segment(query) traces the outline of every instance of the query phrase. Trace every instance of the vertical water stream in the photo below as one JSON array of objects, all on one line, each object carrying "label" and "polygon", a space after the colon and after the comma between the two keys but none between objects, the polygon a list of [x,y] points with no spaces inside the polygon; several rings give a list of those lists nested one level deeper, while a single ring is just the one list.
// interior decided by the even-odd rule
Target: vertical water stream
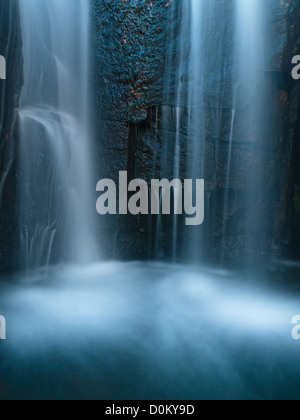
[{"label": "vertical water stream", "polygon": [[93,201],[91,193],[93,186],[91,178],[92,168],[90,152],[89,89],[89,2],[85,0],[72,1],[66,0],[20,0],[20,8],[24,63],[24,85],[22,93],[19,116],[20,120],[20,149],[19,182],[20,195],[21,253],[22,264],[30,268],[49,264],[51,260],[77,262],[87,262],[97,257],[97,250],[93,238]]}]

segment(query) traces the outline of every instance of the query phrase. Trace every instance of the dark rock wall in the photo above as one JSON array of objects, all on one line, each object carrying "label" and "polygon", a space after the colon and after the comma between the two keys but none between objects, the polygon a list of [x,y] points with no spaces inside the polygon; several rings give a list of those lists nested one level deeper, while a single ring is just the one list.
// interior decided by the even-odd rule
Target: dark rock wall
[{"label": "dark rock wall", "polygon": [[[300,226],[300,173],[297,164],[299,160],[299,86],[291,80],[291,55],[297,48],[299,33],[299,0],[288,2],[265,0],[269,7],[265,23],[266,31],[269,35],[265,49],[264,73],[261,77],[259,92],[253,92],[253,97],[247,97],[238,111],[237,119],[240,123],[235,127],[232,154],[232,172],[229,184],[229,204],[227,212],[223,211],[228,151],[228,141],[232,112],[232,45],[228,40],[233,39],[233,1],[218,0],[218,13],[213,15],[208,7],[205,22],[210,37],[205,68],[206,78],[204,111],[206,122],[205,168],[207,219],[199,232],[204,238],[207,259],[219,260],[222,248],[225,259],[240,260],[248,258],[261,259],[286,255],[299,246],[295,227]],[[180,3],[161,1],[122,1],[94,0],[96,58],[95,59],[97,140],[99,159],[97,178],[118,178],[119,170],[128,170],[130,178],[137,177],[149,180],[155,177],[173,178],[173,159],[176,134],[175,92],[178,83],[189,84],[188,74],[181,75],[181,80],[177,80],[178,56],[178,34],[182,16]],[[172,223],[165,220],[163,229],[157,230],[157,221],[144,217],[99,217],[100,236],[108,255],[127,258],[169,257],[172,249]],[[265,128],[258,139],[254,129],[249,130],[243,113],[255,98],[257,94],[263,98],[265,109],[265,120],[258,123]],[[187,130],[188,116],[183,96],[181,103],[180,141],[183,153],[181,177],[187,174],[188,158],[186,147],[190,139]],[[251,196],[246,179],[248,171],[255,171],[256,166],[259,176],[258,185],[251,208],[245,204],[245,196]],[[184,248],[189,239],[190,230],[183,228],[178,230],[178,243],[184,247],[180,253],[184,258]],[[262,224],[255,223],[257,214],[263,214]],[[249,230],[245,223],[254,227]]]},{"label": "dark rock wall", "polygon": [[[223,247],[227,259],[240,260],[249,255],[262,259],[268,256],[300,256],[300,85],[291,78],[291,58],[300,52],[300,0],[281,1],[269,0],[270,12],[266,18],[266,30],[270,35],[265,49],[266,57],[261,87],[267,110],[265,125],[272,128],[264,141],[264,147],[258,151],[256,159],[249,158],[249,151],[256,139],[243,122],[242,108],[239,115],[240,125],[235,128],[232,157],[233,171],[230,181],[229,210],[224,214],[222,204],[226,190],[225,179],[231,116],[232,90],[232,62],[230,53],[233,28],[231,16],[233,0],[216,0],[219,8],[218,16],[211,15],[211,8],[207,9],[206,24],[212,48],[207,49],[205,110],[206,120],[206,211],[209,216],[199,232],[204,238],[208,259],[217,260]],[[127,170],[130,178],[140,177],[147,180],[154,178],[173,177],[173,158],[176,133],[175,93],[178,82],[178,34],[182,17],[180,3],[163,0],[91,0],[93,5],[93,35],[95,100],[94,112],[95,146],[94,154],[97,159],[95,183],[102,178],[111,178],[117,181],[119,171]],[[17,212],[22,204],[17,202],[17,115],[18,101],[22,85],[22,43],[20,34],[18,0],[2,0],[0,4],[0,54],[7,58],[7,80],[0,83],[0,269],[15,268],[19,240],[18,217]],[[172,254],[172,222],[168,217],[157,230],[156,218],[124,216],[99,217],[99,238],[106,256],[128,258],[166,258]],[[247,169],[263,163],[265,170],[261,181],[263,185],[259,201],[264,215],[263,228],[249,233],[245,229],[245,194],[249,194],[244,178]],[[181,111],[180,138],[183,154],[181,176],[186,176],[189,160],[186,146],[190,140],[187,130],[187,111],[184,96],[180,103]],[[184,245],[189,239],[189,231],[183,228],[178,230],[178,243]],[[179,82],[188,85],[188,75],[182,74]],[[225,242],[223,237],[225,220],[227,225]],[[256,246],[259,240],[262,245],[257,253]],[[217,65],[221,60],[225,66]]]},{"label": "dark rock wall", "polygon": [[[167,31],[167,19],[168,9],[166,1],[132,0],[121,1],[109,0],[94,0],[94,39],[96,50],[94,73],[96,88],[96,118],[97,148],[95,152],[98,157],[98,166],[95,182],[103,177],[118,180],[119,171],[127,170],[131,179],[134,175],[136,164],[148,164],[144,162],[137,162],[137,149],[140,137],[145,132],[149,117],[152,113],[153,108],[162,103],[162,93]],[[99,236],[107,255],[133,258],[144,257],[147,249],[147,240],[140,228],[140,220],[129,216],[120,218],[110,217],[98,219],[101,230]]]},{"label": "dark rock wall", "polygon": [[[232,156],[232,175],[230,180],[229,205],[226,214],[222,209],[226,187],[225,183],[231,115],[232,91],[232,65],[230,40],[234,30],[231,17],[234,2],[230,0],[218,0],[218,16],[212,15],[209,7],[205,21],[209,35],[211,48],[207,50],[206,65],[206,90],[204,107],[206,140],[205,152],[207,165],[205,170],[207,218],[199,233],[203,236],[207,251],[206,257],[212,260],[219,259],[221,247],[229,260],[240,260],[250,255],[262,259],[268,256],[300,256],[300,83],[291,78],[291,58],[300,52],[300,0],[286,2],[269,0],[270,12],[266,18],[266,30],[270,34],[265,50],[266,56],[264,72],[260,85],[267,110],[265,117],[266,127],[271,127],[255,159],[250,152],[256,139],[243,122],[243,109],[238,110],[240,124],[235,129]],[[148,180],[157,177],[173,178],[173,160],[176,131],[175,93],[178,82],[178,35],[182,17],[180,2],[140,0],[93,0],[93,30],[95,99],[94,114],[96,140],[94,154],[97,158],[97,170],[95,174],[95,183],[102,178],[111,178],[117,181],[119,171],[127,169],[130,179],[138,177]],[[0,81],[0,268],[15,268],[19,239],[17,210],[22,203],[17,203],[16,159],[17,155],[17,114],[18,100],[22,84],[22,47],[17,0],[2,0],[0,7],[0,23],[1,27],[0,52],[7,60],[7,81]],[[99,238],[106,256],[128,258],[169,257],[172,250],[172,221],[167,217],[158,228],[156,218],[124,216],[99,217]],[[250,193],[244,179],[246,172],[257,165],[265,168],[261,181],[260,211],[264,214],[263,226],[248,232],[245,227],[245,209],[244,196]],[[187,174],[189,160],[187,145],[190,140],[187,128],[188,115],[184,96],[181,100],[180,140],[182,147],[181,177]],[[178,229],[178,243],[184,247],[189,240],[190,233],[186,228]],[[188,74],[182,74],[179,82],[188,85]],[[260,241],[262,245],[258,251],[256,244]],[[224,242],[224,222],[227,226]],[[254,209],[247,220],[256,214]],[[217,65],[221,60],[225,66]],[[180,255],[185,256],[182,248]]]},{"label": "dark rock wall", "polygon": [[[288,209],[290,217],[290,232],[289,253],[295,258],[300,259],[300,80],[296,81],[289,77],[289,83],[287,88],[289,109],[288,114],[288,134],[293,144],[288,193],[289,195],[289,204]],[[288,16],[288,41],[285,48],[284,65],[284,69],[288,75],[292,70],[291,61],[292,57],[300,54],[300,0],[291,3]]]},{"label": "dark rock wall", "polygon": [[17,182],[16,177],[17,135],[16,131],[17,123],[17,113],[18,101],[22,83],[22,65],[21,40],[19,23],[18,0],[1,0],[0,5],[0,54],[6,58],[7,64],[7,80],[0,80],[0,97],[1,101],[0,106],[0,270],[12,269],[16,268],[16,251],[18,248],[17,200],[16,187]]},{"label": "dark rock wall", "polygon": [[[229,204],[227,212],[222,212],[222,204],[226,186],[225,181],[227,168],[228,144],[227,140],[230,114],[224,122],[218,146],[217,187],[212,193],[211,201],[214,211],[211,231],[213,258],[217,259],[221,248],[226,259],[235,261],[248,260],[257,260],[264,261],[269,258],[280,258],[286,253],[290,237],[289,225],[290,219],[289,173],[291,165],[292,139],[289,132],[288,121],[289,106],[288,85],[291,79],[291,74],[285,67],[285,49],[288,44],[289,22],[288,22],[290,10],[288,3],[278,1],[264,0],[265,12],[265,32],[268,38],[264,41],[262,73],[255,89],[251,94],[242,95],[243,103],[238,107],[236,115],[237,123],[234,128],[232,155],[232,169],[229,184]],[[247,110],[258,106],[257,96],[260,98],[261,105],[254,121],[249,124],[249,115]],[[255,182],[249,183],[249,175],[255,178]]]}]

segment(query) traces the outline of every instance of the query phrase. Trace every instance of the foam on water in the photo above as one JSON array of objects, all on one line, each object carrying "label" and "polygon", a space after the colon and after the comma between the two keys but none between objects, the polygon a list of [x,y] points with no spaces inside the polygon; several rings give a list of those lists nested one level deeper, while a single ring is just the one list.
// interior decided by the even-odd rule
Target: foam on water
[{"label": "foam on water", "polygon": [[259,279],[244,281],[241,274],[224,271],[155,264],[109,262],[80,268],[76,267],[56,268],[47,273],[36,273],[13,284],[1,286],[0,307],[7,320],[7,341],[1,344],[1,397],[42,398],[168,399],[237,398],[299,398],[300,380],[300,355],[299,342],[293,341],[291,335],[292,327],[291,320],[300,310],[299,296],[273,290]]}]

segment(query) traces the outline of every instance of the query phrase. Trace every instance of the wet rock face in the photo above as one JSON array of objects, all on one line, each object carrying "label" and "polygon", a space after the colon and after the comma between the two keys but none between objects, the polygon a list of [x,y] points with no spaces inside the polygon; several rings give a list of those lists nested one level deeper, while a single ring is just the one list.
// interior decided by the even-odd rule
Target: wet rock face
[{"label": "wet rock face", "polygon": [[[211,16],[209,6],[205,19],[211,46],[206,52],[205,109],[199,108],[199,113],[205,113],[206,199],[207,222],[203,228],[207,258],[218,261],[221,247],[226,260],[239,261],[249,256],[263,260],[267,255],[275,256],[292,255],[300,258],[300,82],[291,79],[291,58],[300,52],[300,0],[261,0],[268,3],[270,12],[266,17],[266,29],[270,36],[265,47],[265,59],[260,92],[263,96],[266,110],[265,124],[274,126],[272,132],[263,138],[264,148],[257,147],[257,137],[249,127],[244,111],[256,96],[247,96],[237,111],[237,124],[233,132],[232,170],[229,182],[229,206],[224,214],[222,205],[226,191],[227,156],[231,122],[232,84],[232,62],[230,52],[233,46],[227,41],[232,37],[232,0],[214,0],[218,5],[218,17]],[[174,178],[173,160],[176,138],[178,134],[183,156],[180,169],[182,179],[187,175],[190,160],[201,158],[189,155],[187,145],[197,133],[189,133],[186,98],[181,97],[179,134],[176,125],[175,95],[178,83],[190,84],[188,71],[178,75],[178,37],[181,20],[180,1],[168,2],[164,0],[93,0],[93,39],[95,103],[94,109],[96,141],[94,153],[98,162],[94,185],[101,178],[111,178],[117,181],[119,171],[128,170],[130,178]],[[16,172],[17,142],[17,109],[22,80],[22,46],[18,16],[18,0],[0,0],[0,54],[7,58],[7,80],[0,83],[0,269],[15,268],[19,234],[17,209],[23,204],[17,202]],[[122,216],[99,218],[99,240],[109,256],[128,258],[169,257],[172,251],[172,222],[168,219],[162,221],[163,229],[157,232],[157,220],[143,217]],[[249,209],[245,204],[245,195],[251,193],[245,175],[248,170],[262,166],[266,169],[259,179],[260,196]],[[182,227],[178,232],[178,242],[183,246],[189,239],[190,231]],[[265,215],[263,234],[255,219],[259,211]],[[247,230],[246,223],[250,223],[254,229]],[[259,239],[262,245],[259,251],[256,246]],[[228,227],[224,238],[224,222]],[[226,63],[222,69],[219,65],[220,61]],[[188,54],[189,40],[185,43]],[[169,18],[173,6],[173,19]],[[256,154],[251,153],[256,146]]]},{"label": "wet rock face", "polygon": [[[133,176],[135,165],[153,165],[153,161],[139,162],[136,158],[136,151],[145,122],[150,114],[151,109],[161,104],[163,96],[163,78],[166,49],[168,7],[166,1],[134,0],[119,1],[111,0],[94,0],[93,12],[94,20],[93,32],[95,49],[94,66],[94,76],[96,89],[95,100],[95,114],[97,144],[95,152],[99,158],[95,178],[95,182],[101,178],[111,178],[117,182],[119,171],[126,170]],[[104,246],[109,256],[113,255],[128,258],[145,257],[146,239],[140,231],[140,221],[129,216],[117,219],[113,217],[103,218],[99,220],[101,238],[105,242]]]},{"label": "wet rock face", "polygon": [[[290,219],[290,227],[291,231],[289,236],[290,240],[290,251],[293,257],[300,259],[300,164],[299,166],[300,158],[300,80],[296,81],[291,79],[288,88],[289,107],[288,118],[288,134],[293,143],[291,162],[291,167],[289,175],[287,192],[290,199],[289,211]],[[286,47],[284,59],[284,67],[287,73],[291,72],[291,60],[295,55],[299,55],[300,47],[300,0],[292,2],[288,16],[288,41]]]},{"label": "wet rock face", "polygon": [[96,60],[96,82],[100,89],[98,97],[101,113],[101,117],[105,120],[112,120],[136,123],[145,120],[147,116],[147,109],[161,102],[161,91],[162,81],[161,76],[164,69],[164,60],[166,40],[166,24],[167,10],[165,1],[133,0],[120,1],[110,0],[96,0],[94,5],[95,27],[95,39],[97,47]]},{"label": "wet rock face", "polygon": [[18,0],[2,0],[0,4],[0,25],[1,29],[0,48],[0,54],[6,58],[7,72],[7,79],[0,81],[0,192],[0,270],[16,269],[16,249],[18,248],[17,219],[16,171],[17,141],[16,129],[17,125],[17,114],[18,100],[22,83],[22,62],[20,30],[18,16]]},{"label": "wet rock face", "polygon": [[[268,256],[282,256],[293,247],[292,232],[296,223],[300,227],[300,218],[294,207],[295,195],[289,186],[300,181],[300,173],[291,157],[299,161],[299,85],[291,80],[291,58],[299,46],[299,0],[284,1],[264,0],[268,5],[265,21],[266,32],[270,35],[266,41],[264,68],[260,77],[259,92],[253,91],[252,95],[240,95],[245,99],[238,105],[232,145],[232,168],[229,181],[229,192],[226,184],[229,142],[232,116],[233,68],[231,53],[233,47],[228,40],[233,38],[233,0],[218,0],[218,19],[208,8],[205,23],[211,47],[206,50],[204,100],[199,110],[205,117],[205,174],[208,219],[202,231],[207,252],[206,257],[215,261],[220,258],[220,248],[225,259],[235,261],[250,258],[263,260]],[[96,179],[107,177],[117,180],[119,170],[128,170],[131,178],[174,178],[173,160],[176,136],[179,136],[182,153],[180,172],[182,178],[186,177],[191,159],[202,158],[190,155],[187,145],[197,133],[188,132],[187,100],[183,95],[180,99],[180,127],[176,126],[176,90],[179,82],[186,85],[190,83],[188,71],[178,75],[178,37],[181,18],[179,3],[174,2],[169,8],[165,1],[122,1],[94,0],[94,38],[96,46],[95,65],[97,128],[99,162]],[[158,239],[155,229],[156,221],[129,217],[121,218],[108,217],[107,221],[98,220],[110,254],[132,258],[153,256],[153,250],[160,241],[158,255],[163,258],[172,254],[172,223],[166,221]],[[257,134],[249,125],[247,109],[255,102],[256,94],[263,98],[265,112],[264,119],[257,124],[266,129]],[[245,197],[252,194],[247,172],[254,172],[257,167],[257,190],[252,204],[246,203]],[[189,239],[190,232],[183,227],[178,229],[178,241],[183,247],[180,255],[184,256],[184,245]],[[224,195],[228,193],[228,209],[224,212]],[[257,214],[264,214],[261,224],[257,224]],[[177,8],[174,12],[170,20],[170,7]],[[188,54],[189,42],[187,38],[186,49]]]}]

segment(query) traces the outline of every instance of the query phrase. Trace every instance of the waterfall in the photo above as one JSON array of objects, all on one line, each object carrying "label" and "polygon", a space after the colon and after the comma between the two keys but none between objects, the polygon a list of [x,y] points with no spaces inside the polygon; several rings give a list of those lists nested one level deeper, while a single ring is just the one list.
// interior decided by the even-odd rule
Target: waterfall
[{"label": "waterfall", "polygon": [[[191,46],[188,61],[187,108],[188,106],[188,130],[187,132],[189,141],[187,149],[187,165],[186,178],[193,179],[204,179],[206,166],[205,153],[205,143],[206,139],[205,132],[205,121],[204,94],[205,80],[204,76],[205,72],[205,39],[204,16],[210,20],[210,6],[206,9],[205,3],[201,0],[192,0],[190,6],[190,10],[188,18],[189,22],[185,22],[190,31],[189,42]],[[189,239],[187,245],[188,255],[188,259],[192,261],[198,261],[202,259],[203,255],[203,248],[202,244],[203,238],[203,226],[197,227],[190,227]]]},{"label": "waterfall", "polygon": [[94,210],[92,168],[90,153],[91,141],[89,114],[89,26],[89,2],[85,0],[70,1],[66,0],[28,0],[19,2],[20,9],[24,64],[24,85],[21,97],[19,114],[20,128],[19,173],[20,220],[21,232],[21,257],[23,266],[32,267],[44,266],[53,261],[58,262],[64,261],[84,263],[97,258],[97,250],[93,237],[93,218]]},{"label": "waterfall", "polygon": [[246,260],[248,256],[261,258],[265,251],[261,249],[265,210],[263,201],[267,166],[264,150],[270,129],[267,125],[265,96],[267,87],[263,46],[267,44],[265,27],[271,0],[242,0],[211,2],[207,3],[201,0],[185,0],[172,6],[169,19],[169,33],[165,80],[165,103],[163,109],[163,128],[166,133],[163,148],[162,176],[167,177],[205,180],[206,195],[213,203],[214,215],[206,214],[210,207],[206,205],[205,223],[198,227],[184,227],[181,218],[176,215],[173,220],[171,253],[174,261],[180,257],[196,262],[210,258],[212,250],[217,259],[227,258],[229,252],[237,245]]},{"label": "waterfall", "polygon": [[[184,0],[172,6],[169,21],[169,29],[168,50],[166,62],[165,89],[165,106],[163,110],[163,127],[167,133],[164,140],[165,156],[162,176],[185,179],[205,179],[207,196],[211,197],[211,192],[215,187],[215,181],[211,179],[211,174],[214,170],[214,159],[211,152],[214,148],[216,134],[207,133],[207,126],[214,126],[213,133],[220,133],[222,120],[222,94],[220,81],[223,74],[223,67],[220,61],[224,48],[224,36],[218,24],[217,13],[224,15],[220,10],[228,8],[227,3],[204,2],[203,0]],[[192,262],[198,262],[204,259],[206,255],[205,245],[208,232],[208,223],[201,226],[185,227],[181,217],[175,217],[173,222],[172,243],[172,254],[173,260],[183,257]],[[173,161],[173,172],[169,171],[170,161]],[[174,121],[173,126],[169,121]]]},{"label": "waterfall", "polygon": [[[263,47],[267,43],[264,28],[266,20],[264,13],[269,1],[253,0],[249,1],[235,0],[234,16],[234,23],[233,76],[231,92],[232,99],[231,120],[229,140],[225,188],[224,211],[223,253],[230,235],[240,235],[243,239],[245,259],[258,258],[263,254],[261,249],[263,229],[263,205],[262,201],[265,197],[264,191],[266,163],[263,161],[264,149],[269,128],[264,125],[264,118],[266,114],[263,104],[264,91],[266,83],[264,76],[265,57]],[[239,227],[227,226],[232,206],[230,202],[230,195],[239,188],[245,191],[244,212],[244,218]],[[247,154],[247,161],[245,167],[237,158],[243,143],[245,148],[244,154]],[[240,172],[239,182],[234,181]]]},{"label": "waterfall", "polygon": [[[205,131],[204,124],[205,120],[204,109],[204,67],[205,53],[203,19],[204,13],[208,12],[206,16],[209,17],[209,8],[206,12],[203,0],[192,0],[189,2],[183,2],[182,9],[182,26],[180,36],[180,43],[181,49],[179,55],[178,79],[176,103],[177,108],[176,117],[176,138],[174,162],[175,163],[174,178],[203,179],[205,170],[205,158],[204,154],[205,146]],[[201,258],[199,252],[202,228],[193,226],[195,227],[189,228],[190,232],[189,239],[186,245],[188,251],[189,259]],[[178,219],[175,215],[173,234],[173,259],[176,260],[178,256],[177,247]],[[182,134],[182,129],[184,118],[187,120],[187,129],[188,143],[184,151],[183,149],[184,141]],[[181,161],[186,161],[186,168],[182,169]],[[187,45],[191,47],[187,50]]]}]

